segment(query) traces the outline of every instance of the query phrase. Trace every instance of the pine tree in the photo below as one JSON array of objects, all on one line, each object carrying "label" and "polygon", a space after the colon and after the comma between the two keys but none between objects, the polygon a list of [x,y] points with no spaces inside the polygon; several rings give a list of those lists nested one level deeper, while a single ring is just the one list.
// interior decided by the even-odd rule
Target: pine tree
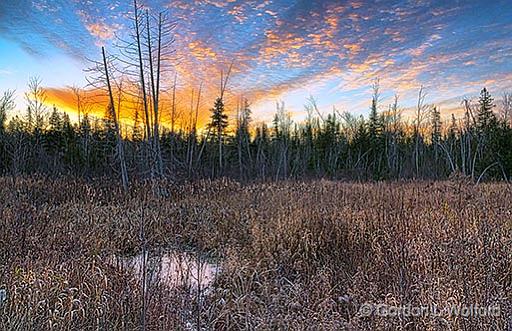
[{"label": "pine tree", "polygon": [[451,117],[451,122],[450,126],[448,130],[448,139],[453,141],[456,139],[458,128],[457,121],[454,114],[452,112]]},{"label": "pine tree", "polygon": [[273,130],[272,132],[274,140],[275,139],[279,139],[281,135],[280,128],[280,122],[278,114],[276,113],[273,118],[272,124]]},{"label": "pine tree", "polygon": [[379,179],[382,175],[382,156],[384,151],[383,128],[383,122],[378,112],[378,106],[380,94],[379,91],[379,83],[377,79],[373,85],[373,92],[368,123],[369,157],[372,163],[372,170],[374,179]]},{"label": "pine tree", "polygon": [[381,128],[381,124],[378,112],[377,105],[377,100],[374,98],[372,98],[368,123],[368,131],[369,137],[371,142],[375,143],[378,139],[381,133],[382,133]]},{"label": "pine tree", "polygon": [[61,114],[54,104],[51,114],[49,118],[49,125],[44,138],[45,147],[48,152],[53,155],[60,155],[62,151],[64,143],[63,141],[62,126],[63,123]]},{"label": "pine tree", "polygon": [[365,160],[369,157],[367,156],[368,152],[369,140],[368,129],[363,117],[361,116],[360,120],[358,121],[357,126],[354,137],[352,143],[352,148],[354,149],[355,155],[354,164],[352,165],[354,168],[358,168],[362,167],[366,172],[366,164]]},{"label": "pine tree", "polygon": [[240,123],[240,127],[244,133],[248,135],[249,129],[249,125],[251,121],[251,117],[252,111],[251,111],[249,103],[247,99],[244,100],[244,101],[242,110],[240,116],[241,114]]},{"label": "pine tree", "polygon": [[479,103],[479,107],[477,115],[477,129],[480,134],[488,134],[489,132],[496,123],[496,117],[493,112],[493,108],[495,107],[493,98],[486,88],[483,88],[480,94]]},{"label": "pine tree", "polygon": [[476,160],[476,169],[482,173],[480,176],[484,175],[493,177],[497,176],[497,168],[486,169],[499,159],[499,139],[498,124],[496,116],[493,111],[494,105],[494,101],[491,95],[486,88],[483,88],[480,94],[479,103],[479,108],[477,113],[476,126],[478,137],[478,157]]},{"label": "pine tree", "polygon": [[49,118],[49,130],[52,132],[59,132],[62,128],[63,120],[60,113],[54,104],[52,111],[52,112]]},{"label": "pine tree", "polygon": [[133,127],[132,134],[132,140],[135,142],[140,142],[143,140],[144,136],[142,129],[140,125],[139,111],[140,110],[136,109],[134,117]]},{"label": "pine tree", "polygon": [[269,148],[269,135],[267,126],[264,122],[258,127],[256,129],[256,134],[254,142],[256,146],[256,168],[258,171],[258,176],[261,178],[265,178],[266,174],[267,157],[267,153]]},{"label": "pine tree", "polygon": [[221,98],[217,98],[214,105],[214,108],[211,109],[212,114],[211,116],[211,120],[209,124],[209,128],[213,129],[216,136],[219,140],[224,136],[225,130],[228,126],[228,117],[225,113],[225,109],[223,101]]},{"label": "pine tree", "polygon": [[223,139],[225,131],[228,126],[228,117],[225,113],[224,101],[220,97],[216,99],[214,106],[211,110],[212,114],[210,123],[208,124],[208,128],[213,131],[218,143],[218,153],[219,167],[219,171],[222,171],[223,165],[223,149],[222,151],[223,143]]},{"label": "pine tree", "polygon": [[432,108],[431,117],[431,131],[432,145],[436,145],[440,142],[441,138],[441,126],[442,124],[439,110],[436,106]]},{"label": "pine tree", "polygon": [[244,144],[248,144],[250,138],[249,129],[249,125],[251,121],[251,110],[249,105],[248,100],[244,99],[241,109],[239,109],[238,114],[236,133],[236,139],[239,144],[240,145]]},{"label": "pine tree", "polygon": [[[368,131],[370,142],[374,145],[378,145],[380,139],[382,134],[383,128],[383,124],[378,112],[378,106],[380,95],[379,88],[379,82],[377,79],[372,86],[373,92],[371,103],[370,110],[368,125]],[[379,147],[377,146],[371,146],[374,147]]]},{"label": "pine tree", "polygon": [[102,120],[103,122],[102,130],[100,130],[100,134],[101,140],[105,143],[104,147],[110,154],[114,151],[116,143],[115,117],[113,116],[112,105],[108,105]]}]

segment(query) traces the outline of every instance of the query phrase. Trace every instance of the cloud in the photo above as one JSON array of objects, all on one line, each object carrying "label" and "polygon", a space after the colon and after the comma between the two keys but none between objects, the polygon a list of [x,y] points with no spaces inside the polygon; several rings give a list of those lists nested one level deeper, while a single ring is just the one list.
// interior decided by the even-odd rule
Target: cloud
[{"label": "cloud", "polygon": [[[301,87],[333,82],[327,92],[318,98],[336,99],[347,98],[355,91],[367,89],[372,80],[379,76],[384,89],[403,95],[406,102],[412,102],[415,90],[421,85],[429,86],[433,94],[450,93],[449,86],[457,86],[457,93],[461,93],[466,82],[482,82],[494,80],[497,89],[507,85],[498,78],[500,73],[512,71],[512,43],[509,38],[512,28],[508,14],[512,9],[512,4],[506,0],[453,3],[434,0],[410,1],[304,1],[268,0],[264,1],[178,0],[146,0],[147,9],[167,8],[178,25],[174,32],[176,52],[175,67],[164,77],[168,86],[177,71],[180,87],[180,98],[187,100],[192,89],[203,83],[205,102],[212,103],[218,90],[219,74],[234,60],[234,69],[229,86],[233,95],[244,94],[255,101],[285,97]],[[127,37],[131,10],[129,2],[100,0],[96,1],[0,1],[0,35],[15,39],[30,52],[39,56],[48,52],[48,44],[77,56],[98,57],[96,45],[110,43],[116,33]],[[24,21],[14,20],[18,15],[24,15]],[[353,104],[365,104],[366,100],[357,100]]]},{"label": "cloud", "polygon": [[110,25],[107,24],[102,22],[97,22],[95,23],[85,24],[86,29],[90,32],[90,34],[97,38],[101,40],[106,40],[113,39],[116,31],[120,30],[120,26],[116,24]]},{"label": "cloud", "polygon": [[7,69],[0,69],[0,76],[8,76],[13,74],[13,72],[11,70]]}]

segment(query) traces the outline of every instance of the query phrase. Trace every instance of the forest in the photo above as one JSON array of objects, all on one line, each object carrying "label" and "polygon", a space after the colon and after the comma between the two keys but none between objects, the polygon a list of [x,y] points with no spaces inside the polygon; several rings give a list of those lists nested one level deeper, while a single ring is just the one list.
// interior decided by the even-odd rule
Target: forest
[{"label": "forest", "polygon": [[[13,90],[4,91],[0,101],[0,173],[15,176],[34,173],[89,178],[103,177],[120,179],[124,188],[134,179],[151,179],[167,177],[173,180],[228,177],[242,181],[319,178],[359,180],[422,179],[444,179],[453,174],[469,177],[476,182],[483,180],[508,180],[512,174],[512,94],[507,92],[495,99],[484,86],[477,101],[469,98],[461,100],[459,115],[446,116],[438,106],[428,103],[428,90],[418,86],[417,104],[405,114],[397,95],[391,105],[383,104],[378,78],[373,81],[368,118],[334,108],[329,113],[321,112],[314,97],[306,98],[303,112],[305,120],[294,123],[284,102],[276,102],[275,115],[271,123],[252,121],[251,102],[238,93],[226,100],[234,63],[220,73],[220,85],[215,99],[202,101],[203,82],[191,96],[190,107],[178,110],[176,95],[177,83],[174,33],[177,23],[168,11],[153,13],[134,0],[127,37],[117,37],[109,49],[103,46],[97,60],[88,59],[89,67],[85,72],[88,86],[70,88],[74,105],[71,111],[79,116],[72,123],[68,114],[48,105],[47,94],[42,81],[36,77],[30,78],[25,95],[26,109],[22,110]],[[198,117],[210,119],[200,127]],[[91,111],[100,108],[104,116]],[[207,108],[199,106],[204,102],[211,104]]]},{"label": "forest", "polygon": [[[81,114],[79,123],[72,123],[67,114],[45,105],[45,92],[39,79],[35,78],[30,81],[27,96],[27,110],[7,120],[7,114],[14,110],[13,91],[6,91],[0,100],[0,169],[4,175],[38,174],[76,176],[84,178],[102,177],[140,179],[156,178],[191,179],[228,177],[242,181],[321,178],[359,180],[426,179],[445,179],[457,173],[478,182],[482,180],[509,180],[512,172],[512,131],[510,119],[512,114],[511,94],[505,94],[497,106],[489,91],[483,87],[478,101],[463,100],[464,117],[442,121],[439,108],[426,103],[424,90],[419,91],[417,107],[412,118],[404,118],[397,98],[385,111],[380,111],[378,81],[374,85],[373,98],[369,101],[370,111],[368,118],[357,117],[347,112],[334,111],[326,115],[319,112],[314,98],[309,98],[305,107],[306,121],[293,123],[284,103],[277,103],[273,123],[252,123],[249,102],[244,98],[234,111],[228,112],[220,96],[211,109],[210,121],[204,130],[196,127],[191,110],[192,124],[185,127],[146,125],[144,118],[137,113],[132,124],[122,126],[113,116],[112,107],[107,107],[103,118]],[[85,102],[79,100],[79,108],[84,109]]]}]

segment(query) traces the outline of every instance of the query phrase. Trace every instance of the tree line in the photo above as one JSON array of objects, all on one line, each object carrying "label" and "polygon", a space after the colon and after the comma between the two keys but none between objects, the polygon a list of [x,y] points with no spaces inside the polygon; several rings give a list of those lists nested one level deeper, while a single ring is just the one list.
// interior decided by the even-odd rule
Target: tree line
[{"label": "tree line", "polygon": [[381,111],[378,82],[374,84],[369,116],[364,118],[334,109],[330,114],[321,114],[314,99],[310,98],[305,106],[306,118],[303,122],[293,122],[283,103],[277,103],[273,123],[253,123],[249,101],[242,98],[238,103],[233,128],[229,127],[229,120],[222,95],[225,86],[211,109],[210,121],[200,134],[196,123],[186,128],[166,127],[158,123],[158,127],[152,127],[136,116],[130,130],[123,130],[109,104],[102,119],[82,113],[77,122],[72,123],[68,115],[54,107],[48,110],[45,93],[39,79],[31,79],[26,97],[27,111],[7,120],[7,113],[15,109],[14,91],[6,91],[0,99],[0,172],[5,175],[40,173],[52,175],[65,174],[90,178],[101,176],[135,178],[173,177],[178,178],[231,177],[241,180],[278,180],[292,178],[325,178],[367,180],[376,180],[418,178],[441,179],[457,173],[477,181],[493,179],[508,180],[512,172],[512,154],[511,99],[509,94],[504,95],[498,108],[487,88],[482,89],[478,102],[463,99],[464,116],[443,122],[438,107],[425,104],[425,92],[421,88],[413,118],[405,120],[397,98],[385,111]]},{"label": "tree line", "polygon": [[[383,110],[378,80],[373,83],[369,117],[357,117],[348,112],[340,112],[335,108],[328,114],[320,113],[315,99],[310,96],[305,106],[306,119],[300,123],[292,121],[284,103],[278,102],[272,123],[256,123],[252,121],[249,101],[243,98],[238,101],[232,126],[226,109],[225,96],[233,64],[221,74],[219,94],[210,110],[210,121],[202,131],[197,127],[202,88],[201,83],[197,96],[193,93],[186,126],[177,126],[176,81],[168,77],[176,63],[173,33],[176,24],[166,11],[154,14],[134,0],[129,33],[123,38],[117,37],[112,55],[102,46],[99,60],[92,62],[87,72],[88,86],[84,89],[72,88],[79,120],[72,124],[68,115],[54,107],[48,110],[46,94],[38,78],[30,79],[25,97],[28,110],[7,120],[7,114],[15,109],[14,91],[5,91],[0,100],[0,173],[14,176],[33,173],[66,174],[88,178],[103,176],[120,178],[125,190],[132,178],[211,178],[227,176],[243,180],[278,180],[292,178],[340,178],[360,180],[376,180],[418,178],[442,179],[457,173],[478,182],[485,179],[508,180],[512,172],[512,98],[509,93],[504,95],[498,108],[487,88],[482,89],[478,102],[463,99],[464,116],[443,122],[439,108],[427,103],[425,89],[420,88],[413,116],[406,119],[396,96],[393,103]],[[105,117],[91,117],[85,91],[96,91],[106,100]],[[130,130],[120,120],[120,113],[128,99],[135,113]],[[162,106],[162,92],[170,92],[173,101],[166,107]],[[169,115],[170,125],[162,126],[162,113]]]}]

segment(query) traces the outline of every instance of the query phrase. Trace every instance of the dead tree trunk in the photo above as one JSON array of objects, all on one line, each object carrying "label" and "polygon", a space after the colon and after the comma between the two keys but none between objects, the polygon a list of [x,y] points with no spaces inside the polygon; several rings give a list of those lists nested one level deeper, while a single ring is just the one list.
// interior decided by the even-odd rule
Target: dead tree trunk
[{"label": "dead tree trunk", "polygon": [[161,177],[163,174],[163,162],[161,153],[159,131],[159,101],[160,77],[161,55],[161,45],[162,23],[162,14],[159,15],[157,43],[157,57],[156,80],[155,77],[155,73],[153,59],[153,52],[151,40],[151,33],[149,19],[149,11],[146,11],[146,20],[147,44],[149,61],[150,77],[153,111],[152,117],[153,119],[153,137],[152,135],[153,152],[155,167],[155,173],[157,177]]},{"label": "dead tree trunk", "polygon": [[128,191],[128,176],[126,163],[124,154],[124,150],[123,141],[120,132],[117,114],[116,112],[113,93],[111,84],[110,79],[104,47],[102,47],[102,53],[104,69],[105,77],[109,95],[109,106],[114,123],[115,130],[117,141],[116,145],[117,153],[120,165],[122,183],[124,191]]},{"label": "dead tree trunk", "polygon": [[152,140],[152,134],[150,118],[148,101],[146,89],[146,85],[144,71],[144,62],[142,54],[142,49],[140,27],[140,23],[139,8],[136,0],[134,0],[134,19],[135,35],[138,58],[139,73],[140,87],[142,92],[143,106],[145,117],[145,127],[147,143],[151,156],[149,162],[151,177],[155,176],[154,175],[154,167],[153,156],[154,154]]}]

